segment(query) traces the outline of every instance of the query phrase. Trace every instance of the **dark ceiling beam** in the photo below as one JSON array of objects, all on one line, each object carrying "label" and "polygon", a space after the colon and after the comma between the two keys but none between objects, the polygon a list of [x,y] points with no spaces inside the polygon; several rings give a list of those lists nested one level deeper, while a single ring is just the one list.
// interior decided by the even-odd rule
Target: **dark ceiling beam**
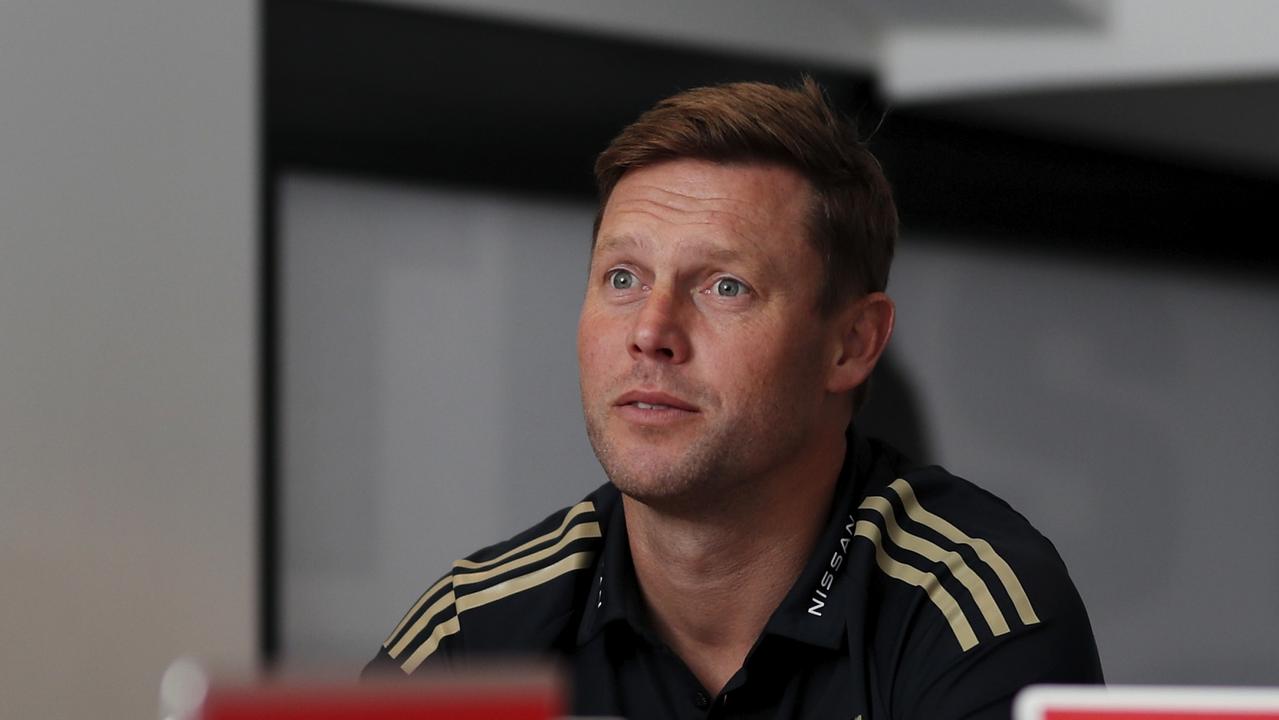
[{"label": "dark ceiling beam", "polygon": [[1279,191],[1279,180],[1259,175],[1206,169],[1162,159],[980,127],[972,122],[951,120],[942,113],[905,110],[891,114],[872,144],[892,179],[906,234],[914,230],[972,242],[1104,257],[1117,261],[1194,267],[1208,264],[1233,271],[1274,276],[1279,268],[1279,255],[1273,243],[1264,242]]},{"label": "dark ceiling beam", "polygon": [[400,176],[512,187],[546,193],[591,194],[593,158],[619,129],[656,101],[683,88],[742,79],[791,82],[807,71],[824,83],[838,102],[868,96],[869,76],[824,68],[406,8],[327,0],[268,0],[266,6],[267,129],[275,158],[288,165],[326,167]]}]

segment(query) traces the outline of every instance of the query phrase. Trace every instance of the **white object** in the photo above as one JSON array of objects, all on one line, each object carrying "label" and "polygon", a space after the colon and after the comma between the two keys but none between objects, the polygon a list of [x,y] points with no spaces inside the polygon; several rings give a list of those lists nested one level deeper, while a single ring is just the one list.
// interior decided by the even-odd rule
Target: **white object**
[{"label": "white object", "polygon": [[1153,718],[1162,712],[1175,711],[1187,720],[1216,718],[1245,717],[1257,720],[1279,719],[1279,688],[1203,687],[1172,686],[1064,686],[1043,685],[1027,687],[1017,696],[1014,706],[1014,720],[1048,720],[1053,712],[1069,712],[1075,717],[1096,711],[1098,718],[1107,717],[1106,712],[1116,712],[1140,720],[1139,712],[1149,712]]}]

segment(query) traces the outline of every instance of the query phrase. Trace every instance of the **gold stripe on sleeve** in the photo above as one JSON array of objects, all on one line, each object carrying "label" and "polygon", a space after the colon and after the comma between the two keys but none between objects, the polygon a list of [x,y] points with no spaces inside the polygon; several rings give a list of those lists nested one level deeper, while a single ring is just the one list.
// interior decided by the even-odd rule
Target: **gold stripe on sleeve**
[{"label": "gold stripe on sleeve", "polygon": [[854,535],[868,539],[874,546],[877,564],[884,573],[893,578],[925,590],[929,598],[942,613],[964,652],[979,644],[976,635],[957,602],[941,584],[936,575],[921,571],[909,565],[896,561],[887,554],[883,547],[882,536],[878,526],[868,521],[860,520],[855,523]]},{"label": "gold stripe on sleeve", "polygon": [[472,573],[461,573],[454,575],[454,587],[478,583],[509,571],[535,563],[550,557],[574,541],[585,538],[598,538],[603,536],[598,522],[589,522],[577,525],[554,544],[541,550],[489,569]]},{"label": "gold stripe on sleeve", "polygon": [[589,567],[593,561],[594,552],[586,551],[569,555],[553,564],[539,570],[501,582],[491,587],[460,597],[456,604],[458,613],[486,605],[545,583],[565,573]]},{"label": "gold stripe on sleeve", "polygon": [[862,508],[873,510],[882,516],[889,540],[899,547],[917,554],[933,562],[945,564],[953,575],[970,593],[993,634],[999,636],[1007,633],[1011,630],[984,580],[971,569],[960,554],[951,550],[945,550],[932,542],[904,531],[896,520],[894,508],[887,499],[879,496],[870,496],[861,504]]},{"label": "gold stripe on sleeve", "polygon": [[[588,551],[570,555],[545,568],[511,579],[477,592],[463,596],[454,601],[452,592],[447,597],[449,602],[455,604],[456,614],[451,618],[438,624],[424,642],[402,663],[401,668],[407,673],[412,673],[437,649],[441,640],[460,631],[460,617],[462,613],[534,588],[566,573],[590,567],[595,553]],[[416,633],[409,632],[405,637],[413,637]],[[433,612],[429,611],[423,617],[431,616]],[[403,645],[407,645],[407,640],[402,640]],[[401,652],[404,647],[397,646]],[[392,658],[399,653],[393,652]]]},{"label": "gold stripe on sleeve", "polygon": [[434,619],[446,609],[455,603],[455,593],[451,590],[430,606],[423,614],[389,651],[390,658],[397,658],[410,643],[427,628]]},{"label": "gold stripe on sleeve", "polygon": [[438,581],[421,595],[409,611],[403,617],[392,632],[383,643],[383,647],[389,647],[391,643],[400,632],[426,601],[451,580],[451,575],[446,575]]},{"label": "gold stripe on sleeve", "polygon": [[[575,540],[603,536],[598,522],[583,523],[564,533],[572,520],[586,513],[594,513],[595,507],[591,501],[584,501],[570,508],[556,529],[526,542],[493,558],[478,562],[462,559],[452,563],[455,570],[468,570],[477,569],[483,571],[458,573],[445,576],[419,597],[412,608],[407,612],[384,642],[382,646],[391,648],[391,657],[395,657],[426,628],[442,608],[438,602],[401,635],[405,627],[422,606],[445,585],[450,583],[454,586],[473,584],[506,572],[544,560]],[[557,538],[555,544],[526,556],[503,563],[507,559],[536,546]]]},{"label": "gold stripe on sleeve", "polygon": [[572,520],[583,513],[594,512],[595,508],[591,501],[584,501],[569,509],[559,526],[554,530],[526,542],[517,547],[488,560],[476,562],[463,559],[453,563],[454,568],[465,569],[481,569],[500,563],[509,558],[547,541],[551,540],[561,535]]},{"label": "gold stripe on sleeve", "polygon": [[908,517],[916,522],[931,528],[954,543],[967,545],[975,551],[978,557],[994,571],[1004,586],[1022,622],[1027,625],[1036,624],[1039,620],[1024,589],[1012,569],[987,541],[980,538],[972,538],[944,519],[924,509],[919,503],[911,486],[906,480],[900,478],[888,485],[900,497]]},{"label": "gold stripe on sleeve", "polygon": [[455,616],[438,625],[427,639],[401,666],[405,674],[410,674],[416,670],[424,660],[434,652],[443,638],[455,634],[460,631],[459,617]]}]

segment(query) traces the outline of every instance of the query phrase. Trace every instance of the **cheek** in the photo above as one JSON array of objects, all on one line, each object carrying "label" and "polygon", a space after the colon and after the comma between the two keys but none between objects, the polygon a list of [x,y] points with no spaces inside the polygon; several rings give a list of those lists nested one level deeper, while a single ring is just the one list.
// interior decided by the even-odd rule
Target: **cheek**
[{"label": "cheek", "polygon": [[610,341],[607,333],[608,327],[597,313],[593,313],[588,310],[583,311],[579,319],[577,339],[577,351],[582,387],[589,387],[597,380],[607,355],[607,348]]},{"label": "cheek", "polygon": [[778,381],[778,373],[784,371],[787,363],[784,351],[762,340],[758,334],[744,333],[730,337],[721,337],[710,343],[704,344],[701,350],[708,362],[703,363],[708,372],[708,379],[726,392],[746,400],[766,393]]},{"label": "cheek", "polygon": [[743,340],[718,344],[714,365],[723,378],[749,397],[760,398],[784,395],[792,401],[811,394],[820,394],[822,353],[821,346],[805,333],[788,333],[775,328],[761,329],[743,336]]},{"label": "cheek", "polygon": [[585,327],[579,326],[577,341],[577,356],[581,381],[584,387],[589,385],[595,363],[595,348],[590,335]]}]

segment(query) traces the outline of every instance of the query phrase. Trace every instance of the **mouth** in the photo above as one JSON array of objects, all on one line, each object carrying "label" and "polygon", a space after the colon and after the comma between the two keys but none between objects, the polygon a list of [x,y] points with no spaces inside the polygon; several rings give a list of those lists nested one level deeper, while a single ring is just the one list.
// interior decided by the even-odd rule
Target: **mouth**
[{"label": "mouth", "polygon": [[618,407],[629,408],[646,412],[659,412],[672,411],[682,413],[696,413],[700,411],[697,406],[676,396],[657,391],[641,391],[637,390],[625,393],[617,398],[614,405]]},{"label": "mouth", "polygon": [[658,391],[637,391],[629,391],[618,397],[614,404],[614,410],[620,418],[633,427],[654,430],[665,427],[675,427],[699,416],[700,410],[697,406],[679,397]]}]

